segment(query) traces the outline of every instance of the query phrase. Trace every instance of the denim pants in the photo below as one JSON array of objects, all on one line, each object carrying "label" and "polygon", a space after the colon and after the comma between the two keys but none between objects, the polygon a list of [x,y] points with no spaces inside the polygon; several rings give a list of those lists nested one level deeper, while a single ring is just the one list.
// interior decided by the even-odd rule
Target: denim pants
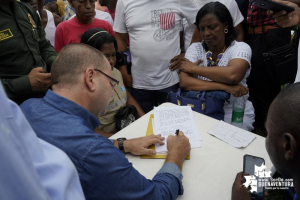
[{"label": "denim pants", "polygon": [[137,89],[133,88],[131,89],[131,93],[132,95],[139,104],[144,111],[146,113],[152,110],[154,106],[157,106],[167,101],[167,95],[169,91],[177,90],[179,87],[179,83],[167,88],[159,90],[151,90]]}]

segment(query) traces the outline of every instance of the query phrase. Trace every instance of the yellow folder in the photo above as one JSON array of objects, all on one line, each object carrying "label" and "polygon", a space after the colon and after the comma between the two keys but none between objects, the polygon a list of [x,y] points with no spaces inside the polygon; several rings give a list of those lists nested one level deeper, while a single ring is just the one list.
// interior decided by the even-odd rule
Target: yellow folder
[{"label": "yellow folder", "polygon": [[[167,156],[167,152],[157,152],[157,154],[155,155],[141,155],[140,158],[152,158],[165,159]],[[153,113],[152,115],[151,113],[147,129],[146,136],[149,136],[153,134],[153,131],[152,120],[154,117]],[[148,149],[154,149],[155,151],[155,145],[151,145]],[[190,154],[189,154],[186,159],[190,160]],[[166,137],[165,140],[167,139]]]}]

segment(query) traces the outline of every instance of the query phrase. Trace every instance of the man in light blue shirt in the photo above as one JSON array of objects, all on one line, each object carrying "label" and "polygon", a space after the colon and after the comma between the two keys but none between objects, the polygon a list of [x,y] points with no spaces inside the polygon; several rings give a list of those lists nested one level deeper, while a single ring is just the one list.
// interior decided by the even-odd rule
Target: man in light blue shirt
[{"label": "man in light blue shirt", "polygon": [[101,52],[87,45],[81,44],[70,44],[62,49],[59,53],[52,66],[52,90],[49,90],[43,99],[31,99],[23,103],[21,107],[25,115],[38,136],[42,139],[58,147],[67,153],[75,165],[79,174],[80,180],[86,199],[90,200],[97,199],[124,199],[129,200],[138,199],[149,200],[168,199],[176,199],[178,195],[183,194],[182,177],[181,171],[183,163],[190,151],[190,145],[188,139],[181,133],[177,136],[169,136],[167,141],[168,155],[164,165],[152,180],[148,180],[138,172],[126,158],[123,153],[129,152],[136,155],[147,154],[155,154],[155,151],[147,149],[150,145],[157,143],[163,144],[164,137],[158,136],[151,136],[128,140],[121,138],[113,142],[101,135],[95,133],[94,130],[100,123],[97,117],[103,115],[108,104],[113,95],[114,88],[119,82],[112,77],[111,67],[108,61]]},{"label": "man in light blue shirt", "polygon": [[37,137],[19,107],[13,102],[7,98],[5,93],[1,84],[0,85],[0,162],[0,180],[1,184],[0,191],[0,200],[46,200],[50,199],[55,200],[83,200],[84,197],[77,172],[73,164],[66,154],[59,149]]}]

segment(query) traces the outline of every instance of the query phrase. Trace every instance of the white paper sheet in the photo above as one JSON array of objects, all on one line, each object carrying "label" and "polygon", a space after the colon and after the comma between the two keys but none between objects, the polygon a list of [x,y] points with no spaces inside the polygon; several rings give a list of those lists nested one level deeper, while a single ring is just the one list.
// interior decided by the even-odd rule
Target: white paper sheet
[{"label": "white paper sheet", "polygon": [[167,151],[167,137],[170,135],[175,135],[176,130],[178,129],[184,133],[188,137],[191,144],[191,148],[201,147],[201,137],[199,132],[190,106],[172,106],[170,107],[155,107],[154,110],[153,131],[155,135],[160,134],[166,138],[165,145],[156,145],[155,150],[159,152]]},{"label": "white paper sheet", "polygon": [[233,146],[237,148],[240,148],[248,146],[256,137],[252,134],[244,130],[231,125],[225,122],[221,121],[217,124],[217,125],[208,130],[208,133],[216,137]]}]

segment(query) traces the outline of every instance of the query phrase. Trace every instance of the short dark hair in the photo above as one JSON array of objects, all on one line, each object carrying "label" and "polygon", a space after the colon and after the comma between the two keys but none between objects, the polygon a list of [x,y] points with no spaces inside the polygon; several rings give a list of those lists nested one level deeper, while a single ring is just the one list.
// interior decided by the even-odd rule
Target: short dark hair
[{"label": "short dark hair", "polygon": [[98,50],[85,44],[74,43],[66,46],[61,49],[52,64],[51,71],[51,77],[53,85],[58,84],[68,85],[69,84],[76,84],[78,81],[78,76],[82,73],[89,67],[97,68],[101,70],[105,68],[104,66],[105,56]]},{"label": "short dark hair", "polygon": [[276,134],[280,135],[288,132],[292,134],[299,142],[300,140],[300,127],[298,123],[299,123],[300,115],[300,83],[295,83],[288,86],[282,90],[281,91],[275,99],[273,103],[272,104],[272,117],[273,121],[276,126]]},{"label": "short dark hair", "polygon": [[116,51],[117,51],[117,47],[118,48],[116,39],[110,34],[108,32],[101,28],[95,28],[87,30],[82,36],[80,42],[91,46],[101,51],[101,48],[103,44],[108,44],[113,43]]},{"label": "short dark hair", "polygon": [[[219,2],[212,2],[205,4],[198,12],[196,18],[196,25],[199,31],[200,30],[199,25],[199,24],[202,18],[208,14],[214,14],[220,22],[224,24],[227,23],[228,27],[228,32],[229,33],[225,34],[225,45],[228,47],[236,38],[236,33],[233,24],[233,20],[231,15],[229,11],[226,6]],[[203,42],[204,47],[207,51],[208,47],[208,46]]]}]

